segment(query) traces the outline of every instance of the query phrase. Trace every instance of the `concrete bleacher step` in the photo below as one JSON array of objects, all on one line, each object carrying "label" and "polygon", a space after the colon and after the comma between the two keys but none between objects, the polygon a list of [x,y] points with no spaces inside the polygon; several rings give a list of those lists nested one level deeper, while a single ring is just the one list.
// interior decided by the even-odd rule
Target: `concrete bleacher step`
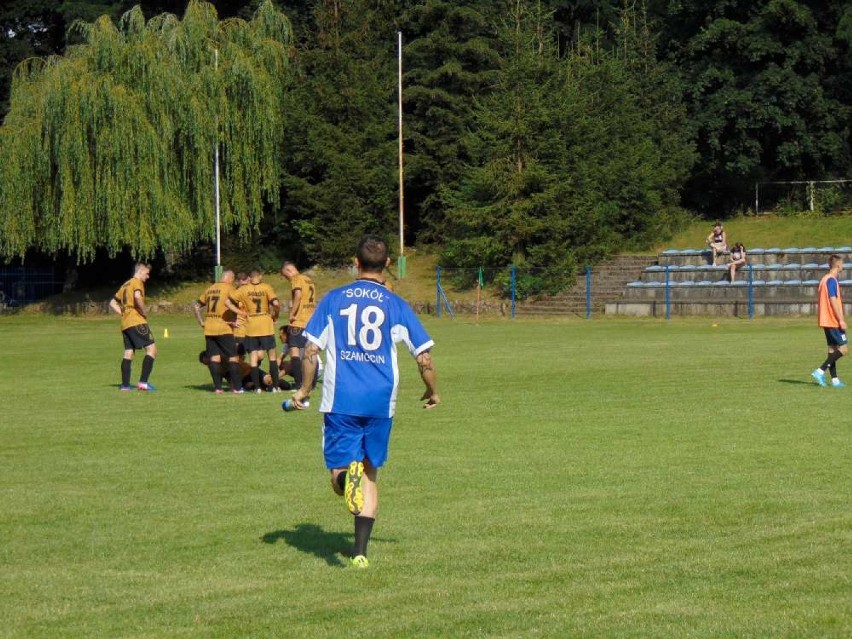
[{"label": "concrete bleacher step", "polygon": [[[592,298],[592,312],[602,312],[607,302],[618,299],[624,290],[626,283],[639,278],[646,267],[656,263],[656,256],[620,255],[593,268],[591,280]],[[540,296],[516,304],[516,314],[521,316],[562,315],[586,314],[586,274],[581,272],[576,279],[573,287],[555,295]]]},{"label": "concrete bleacher step", "polygon": [[[761,248],[747,250],[750,267],[739,268],[736,283],[728,283],[726,266],[710,266],[710,252],[702,249],[682,250],[667,250],[660,254],[658,264],[646,267],[639,278],[626,284],[619,298],[606,304],[606,313],[611,314],[648,316],[661,316],[665,314],[667,294],[672,315],[746,315],[751,301],[755,315],[793,315],[814,313],[818,282],[827,273],[829,256],[836,253],[852,263],[852,247],[845,247]],[[841,280],[841,286],[852,286],[851,280]]]},{"label": "concrete bleacher step", "polygon": [[[829,255],[837,253],[843,255],[846,260],[852,253],[852,247],[844,246],[840,247],[815,247],[797,248],[793,247],[781,248],[745,248],[750,261],[765,264],[785,264],[792,263],[801,264],[811,262],[826,263]],[[658,262],[661,267],[668,265],[676,266],[683,265],[693,265],[698,266],[709,265],[711,260],[711,251],[703,249],[687,249],[680,251],[663,251],[658,257]]]},{"label": "concrete bleacher step", "polygon": [[[745,300],[713,300],[670,301],[671,316],[749,317],[749,303]],[[813,315],[816,311],[816,303],[790,300],[754,301],[754,316],[769,316]],[[606,305],[606,314],[641,317],[666,317],[666,302],[653,300],[649,301],[620,300]]]}]

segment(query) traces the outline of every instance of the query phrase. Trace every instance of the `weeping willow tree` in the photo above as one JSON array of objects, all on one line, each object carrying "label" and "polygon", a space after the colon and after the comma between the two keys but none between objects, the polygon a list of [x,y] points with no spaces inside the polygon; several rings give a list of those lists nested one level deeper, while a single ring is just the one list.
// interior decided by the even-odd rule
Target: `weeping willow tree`
[{"label": "weeping willow tree", "polygon": [[0,132],[0,256],[22,256],[30,249],[53,253],[64,250],[77,255],[79,261],[91,260],[97,248],[106,248],[111,255],[128,248],[135,257],[148,257],[159,249],[182,252],[200,240],[212,238],[215,232],[213,151],[218,142],[221,156],[221,227],[245,237],[258,227],[264,201],[278,200],[284,88],[290,54],[291,27],[286,16],[265,0],[250,21],[235,19],[220,21],[212,4],[191,0],[182,19],[166,13],[146,21],[138,5],[123,15],[117,25],[104,15],[93,23],[74,24],[83,43],[70,48],[64,56],[24,61],[14,72],[10,111]]}]

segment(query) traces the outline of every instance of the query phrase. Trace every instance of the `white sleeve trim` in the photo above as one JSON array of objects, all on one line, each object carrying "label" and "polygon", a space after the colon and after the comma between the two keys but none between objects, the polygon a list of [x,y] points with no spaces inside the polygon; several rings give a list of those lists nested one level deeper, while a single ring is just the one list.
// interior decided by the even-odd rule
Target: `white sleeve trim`
[{"label": "white sleeve trim", "polygon": [[411,352],[415,357],[434,346],[434,340],[430,340],[425,343],[413,351]]}]

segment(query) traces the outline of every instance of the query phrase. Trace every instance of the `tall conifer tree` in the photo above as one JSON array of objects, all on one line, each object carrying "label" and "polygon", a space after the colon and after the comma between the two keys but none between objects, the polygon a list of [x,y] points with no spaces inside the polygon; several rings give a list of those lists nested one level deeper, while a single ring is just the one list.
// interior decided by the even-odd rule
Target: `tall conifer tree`
[{"label": "tall conifer tree", "polygon": [[290,143],[284,166],[284,188],[281,206],[284,218],[272,227],[280,238],[302,246],[307,254],[306,261],[330,264],[349,263],[357,237],[366,232],[385,233],[389,239],[395,237],[397,201],[396,106],[396,47],[395,4],[364,0],[317,0],[314,4],[314,28],[309,30],[298,54],[299,64],[286,100],[286,134]]}]

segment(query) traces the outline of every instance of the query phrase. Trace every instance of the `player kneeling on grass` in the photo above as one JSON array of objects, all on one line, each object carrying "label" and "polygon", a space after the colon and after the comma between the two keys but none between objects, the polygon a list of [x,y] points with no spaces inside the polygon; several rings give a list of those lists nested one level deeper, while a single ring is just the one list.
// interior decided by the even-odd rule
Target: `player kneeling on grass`
[{"label": "player kneeling on grass", "polygon": [[355,541],[351,561],[353,566],[364,568],[368,567],[367,548],[378,508],[377,472],[386,460],[396,400],[398,375],[396,345],[402,342],[416,359],[426,389],[421,399],[426,400],[425,409],[439,405],[436,375],[430,353],[433,342],[408,304],[384,287],[381,274],[389,263],[387,243],[379,237],[367,236],[359,243],[356,260],[358,280],[329,292],[321,301],[304,330],[308,343],[304,351],[302,384],[292,398],[297,408],[303,408],[310,394],[318,363],[318,351],[325,351],[326,368],[320,412],[324,413],[323,439],[324,455],[334,491],[344,497],[347,508],[354,516]]},{"label": "player kneeling on grass", "polygon": [[[251,391],[255,389],[254,382],[252,378],[252,367],[246,362],[237,362],[238,380],[235,384],[233,380],[233,375],[231,367],[224,362],[219,361],[218,364],[218,372],[222,380],[229,384],[234,393],[241,393],[244,391]],[[262,383],[261,389],[271,391],[271,376],[262,369],[258,369]],[[208,368],[213,364],[206,351],[201,351],[198,356],[199,363]]]}]

